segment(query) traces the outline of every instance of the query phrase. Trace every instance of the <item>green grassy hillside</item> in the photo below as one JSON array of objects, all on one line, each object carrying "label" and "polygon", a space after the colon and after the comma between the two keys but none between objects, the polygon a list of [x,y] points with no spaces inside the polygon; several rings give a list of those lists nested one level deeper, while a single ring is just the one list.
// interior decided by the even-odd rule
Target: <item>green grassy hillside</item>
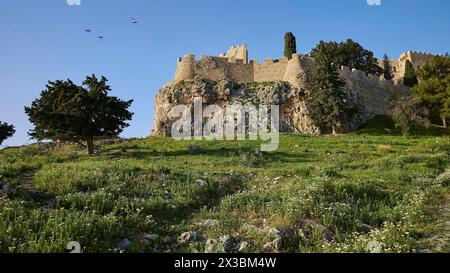
[{"label": "green grassy hillside", "polygon": [[[280,148],[277,152],[262,154],[255,152],[260,144],[256,142],[177,142],[171,139],[156,138],[124,140],[101,145],[97,156],[87,157],[84,150],[74,145],[37,144],[0,150],[0,252],[64,252],[69,241],[79,241],[85,252],[118,252],[118,243],[127,238],[131,243],[123,252],[159,252],[236,251],[240,247],[242,252],[368,252],[374,244],[384,252],[416,252],[428,249],[435,251],[431,238],[440,232],[440,207],[444,205],[449,192],[450,178],[450,131],[437,128],[428,130],[418,129],[413,137],[405,139],[395,130],[388,134],[384,128],[393,126],[387,119],[380,119],[370,122],[367,128],[354,133],[334,137],[282,134]],[[203,238],[182,242],[178,240],[181,233],[194,231]],[[190,154],[187,149],[191,144],[201,147],[200,153]],[[448,251],[448,245],[440,246],[440,251]]]}]

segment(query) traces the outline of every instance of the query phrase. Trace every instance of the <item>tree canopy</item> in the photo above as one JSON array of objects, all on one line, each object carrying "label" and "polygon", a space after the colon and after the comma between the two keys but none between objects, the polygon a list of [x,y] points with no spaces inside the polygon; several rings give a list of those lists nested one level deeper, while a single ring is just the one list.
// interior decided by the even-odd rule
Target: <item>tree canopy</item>
[{"label": "tree canopy", "polygon": [[309,93],[306,101],[311,119],[320,127],[330,128],[334,134],[345,115],[350,113],[352,109],[352,106],[350,102],[350,96],[348,92],[345,88],[345,84],[341,79],[334,63],[333,48],[324,43],[318,45],[315,51],[315,64],[312,78],[308,88]]},{"label": "tree canopy", "polygon": [[389,113],[394,121],[397,128],[400,128],[404,137],[408,137],[411,133],[411,130],[414,125],[418,125],[429,126],[429,120],[425,117],[428,115],[428,111],[423,105],[419,97],[408,95],[404,96],[396,96],[392,97],[390,102]]},{"label": "tree canopy", "polygon": [[446,120],[450,118],[450,57],[446,55],[444,56],[437,56],[431,61],[422,67],[417,73],[420,80],[420,83],[412,89],[412,92],[419,97],[427,106],[430,110],[431,114],[439,116],[441,119],[444,127],[448,127]]},{"label": "tree canopy", "polygon": [[15,132],[15,129],[13,125],[10,125],[6,123],[0,121],[0,146],[3,142],[3,141],[7,139],[8,138],[13,136]]},{"label": "tree canopy", "polygon": [[413,86],[417,85],[418,81],[415,70],[412,64],[409,60],[407,60],[405,66],[405,72],[403,80],[403,84],[406,86],[411,87],[415,87]]},{"label": "tree canopy", "polygon": [[338,68],[342,66],[346,66],[352,68],[364,71],[368,74],[372,74],[380,76],[383,72],[383,70],[378,64],[378,60],[374,56],[373,52],[365,49],[359,44],[350,39],[345,42],[338,43],[336,42],[326,42],[322,41],[312,50],[311,55],[314,59],[319,55],[319,50],[327,52],[332,63]]},{"label": "tree canopy", "polygon": [[440,56],[439,55],[432,59],[430,62],[426,64],[417,72],[417,76],[423,81],[430,80],[428,79],[435,78],[441,80],[442,80],[448,77],[450,73],[450,57],[447,53],[446,55]]},{"label": "tree canopy", "polygon": [[36,126],[29,133],[30,136],[38,140],[42,140],[49,139],[55,141],[64,141],[77,142],[86,141],[89,154],[93,154],[93,142],[95,138],[106,137],[116,137],[130,124],[126,123],[132,118],[133,114],[127,110],[132,105],[132,100],[128,101],[119,100],[117,97],[107,96],[111,89],[105,77],[99,79],[94,75],[87,77],[81,86],[76,85],[70,80],[49,82],[39,98],[34,101],[30,107],[25,107],[25,111],[29,117],[30,122]]},{"label": "tree canopy", "polygon": [[383,74],[385,79],[388,80],[392,80],[394,77],[392,70],[392,67],[389,58],[387,54],[385,54],[383,58]]}]

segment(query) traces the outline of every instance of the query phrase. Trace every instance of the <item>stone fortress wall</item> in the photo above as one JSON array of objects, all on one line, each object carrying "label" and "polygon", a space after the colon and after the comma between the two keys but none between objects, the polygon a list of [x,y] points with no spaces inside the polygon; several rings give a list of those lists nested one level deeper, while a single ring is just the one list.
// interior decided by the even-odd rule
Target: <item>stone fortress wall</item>
[{"label": "stone fortress wall", "polygon": [[311,61],[301,57],[300,55],[294,54],[290,60],[286,56],[276,60],[270,59],[266,59],[262,64],[255,60],[248,60],[248,53],[245,45],[231,48],[227,54],[223,54],[217,57],[213,56],[203,56],[197,61],[194,55],[186,55],[178,60],[174,81],[177,82],[184,80],[192,80],[197,77],[209,79],[217,81],[225,79],[232,80],[239,82],[254,82],[277,81],[287,81],[297,87],[301,84],[298,79],[300,75],[305,74],[305,66],[309,66]]},{"label": "stone fortress wall", "polygon": [[[409,60],[412,64],[415,70],[417,71],[427,63],[431,61],[435,56],[429,53],[412,51],[408,51],[400,55],[400,57],[396,60],[390,60],[391,66],[393,70],[393,74],[394,76],[393,80],[398,84],[402,84],[405,71],[406,61]],[[382,60],[380,64],[382,67]]]},{"label": "stone fortress wall", "polygon": [[[195,55],[186,55],[178,60],[174,83],[193,80],[198,77],[216,81],[225,80],[240,82],[267,82],[284,81],[288,82],[294,87],[300,89],[304,87],[310,77],[314,64],[314,60],[306,55],[294,54],[291,59],[284,57],[275,60],[267,58],[262,64],[255,60],[248,60],[248,51],[245,45],[233,47],[225,53],[217,57],[211,56],[202,56],[199,60],[195,60]],[[393,93],[408,92],[408,88],[402,85],[406,60],[410,60],[416,70],[433,58],[433,55],[419,52],[410,51],[401,55],[397,61],[392,61],[395,78],[387,81],[383,76],[369,75],[362,71],[345,67],[341,67],[338,72],[352,94],[354,100],[359,107],[360,113],[354,117],[347,127],[346,130],[354,130],[361,124],[377,115],[387,114],[389,105],[388,99]],[[309,132],[301,126],[296,126],[298,131]],[[301,109],[303,113],[307,113],[307,109]],[[303,106],[302,100],[296,103]],[[303,124],[301,121],[295,124]]]},{"label": "stone fortress wall", "polygon": [[[255,60],[248,60],[248,51],[245,45],[232,47],[227,53],[222,54],[218,57],[212,56],[203,56],[197,61],[194,55],[186,55],[178,60],[174,82],[178,82],[182,80],[192,80],[198,77],[219,81],[225,79],[240,82],[286,81],[290,83],[295,87],[302,87],[306,81],[307,77],[313,66],[313,59],[309,57],[294,54],[290,60],[285,57],[278,59],[266,59],[262,64]],[[341,77],[350,79],[349,84],[353,81],[363,82],[365,86],[376,89],[390,90],[396,88],[401,88],[401,81],[399,80],[404,74],[405,61],[409,59],[417,69],[429,61],[434,55],[410,51],[401,55],[400,59],[392,63],[396,76],[393,81],[384,80],[383,76],[367,75],[362,71],[346,68],[340,69]]]},{"label": "stone fortress wall", "polygon": [[377,77],[379,76],[369,74],[369,75],[362,71],[343,66],[338,71],[341,77],[346,83],[347,88],[352,92],[356,102],[364,108],[364,112],[372,116],[386,114],[388,110],[387,98],[393,93],[408,92],[408,87],[398,84],[391,80],[387,80],[382,77]]}]

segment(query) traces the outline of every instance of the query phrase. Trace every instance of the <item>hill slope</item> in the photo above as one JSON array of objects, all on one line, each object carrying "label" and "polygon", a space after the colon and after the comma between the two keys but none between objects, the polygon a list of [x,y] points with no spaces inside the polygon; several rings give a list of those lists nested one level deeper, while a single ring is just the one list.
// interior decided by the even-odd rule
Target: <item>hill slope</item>
[{"label": "hill slope", "polygon": [[[255,153],[260,144],[255,142],[181,142],[155,137],[140,139],[104,142],[97,156],[89,157],[76,146],[56,146],[52,144],[38,144],[0,151],[0,252],[64,252],[69,241],[78,241],[86,252],[114,252],[118,251],[139,252],[178,252],[182,251],[233,252],[340,252],[355,251],[414,252],[432,248],[425,239],[438,232],[438,208],[445,202],[450,182],[450,147],[449,130],[418,131],[418,136],[404,140],[394,129],[390,135],[383,130],[387,126],[391,126],[387,120],[380,119],[371,123],[370,127],[354,133],[335,137],[283,134],[279,151],[268,154]],[[191,144],[200,148],[188,149]]]}]

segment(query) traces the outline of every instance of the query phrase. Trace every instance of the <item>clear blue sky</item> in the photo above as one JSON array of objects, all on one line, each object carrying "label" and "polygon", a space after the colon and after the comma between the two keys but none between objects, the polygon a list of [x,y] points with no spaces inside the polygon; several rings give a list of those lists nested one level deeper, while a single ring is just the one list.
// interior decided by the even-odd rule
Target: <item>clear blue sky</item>
[{"label": "clear blue sky", "polygon": [[[350,37],[357,41],[380,57],[386,52],[396,59],[403,51],[412,50],[442,53],[450,52],[450,0],[381,0],[382,6],[369,6],[366,0],[266,0],[166,0],[162,1],[136,0],[81,0],[81,6],[69,6],[65,0],[0,0],[0,120],[14,124],[17,129],[16,135],[4,144],[9,145],[21,145],[28,141],[27,131],[31,128],[23,109],[35,99],[48,81],[69,78],[78,83],[87,75],[92,73],[107,76],[113,89],[112,94],[125,99],[134,99],[132,110],[135,115],[130,127],[123,133],[125,137],[143,137],[149,135],[152,125],[154,98],[158,89],[173,78],[177,58],[187,53],[218,55],[234,44],[246,43],[249,47],[250,58],[262,60],[269,57],[277,58],[283,54],[283,36],[285,31],[292,31],[297,37],[300,52],[308,52],[319,40],[332,40],[341,41]],[[141,23],[134,25],[130,23],[130,17],[137,17]],[[103,43],[95,39],[99,34],[105,37]],[[84,28],[92,28],[93,33],[85,33]]]}]

